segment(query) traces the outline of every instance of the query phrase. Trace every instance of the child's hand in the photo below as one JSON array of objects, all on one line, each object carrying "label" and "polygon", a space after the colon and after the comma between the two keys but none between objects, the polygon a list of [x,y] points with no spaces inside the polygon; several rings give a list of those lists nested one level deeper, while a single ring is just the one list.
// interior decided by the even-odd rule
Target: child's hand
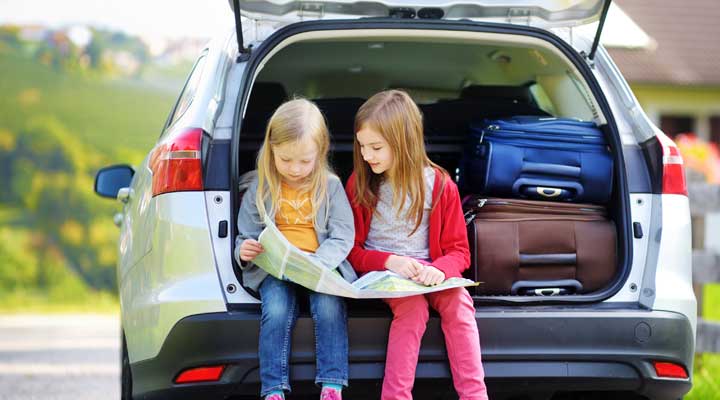
[{"label": "child's hand", "polygon": [[240,260],[247,262],[252,261],[255,257],[264,251],[263,247],[258,241],[251,239],[247,239],[242,242],[240,249]]},{"label": "child's hand", "polygon": [[416,260],[409,257],[399,256],[395,255],[391,255],[386,261],[385,268],[398,274],[406,278],[414,278],[423,267],[421,263]]},{"label": "child's hand", "polygon": [[425,265],[412,280],[418,283],[428,286],[433,286],[442,283],[445,279],[445,274],[440,270],[433,266],[429,265]]}]

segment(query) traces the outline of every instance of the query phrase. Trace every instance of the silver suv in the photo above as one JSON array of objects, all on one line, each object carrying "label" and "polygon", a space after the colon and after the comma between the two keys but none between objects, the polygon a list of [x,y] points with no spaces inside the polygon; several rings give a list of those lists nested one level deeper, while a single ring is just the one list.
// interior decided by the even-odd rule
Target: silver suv
[{"label": "silver suv", "polygon": [[[605,287],[592,293],[557,296],[487,296],[480,290],[473,293],[489,391],[495,400],[524,394],[536,398],[680,398],[690,389],[696,322],[696,303],[691,284],[690,216],[682,160],[675,145],[649,121],[618,70],[598,41],[610,0],[529,0],[510,2],[483,0],[448,0],[437,6],[426,0],[361,1],[231,0],[237,28],[211,41],[200,54],[156,144],[139,167],[116,165],[97,172],[96,192],[124,203],[115,221],[120,227],[118,275],[123,333],[122,399],[198,398],[217,399],[256,397],[260,390],[257,351],[260,311],[258,295],[245,288],[232,256],[236,221],[244,174],[252,170],[268,117],[280,103],[297,95],[314,100],[324,112],[332,135],[332,160],[338,175],[347,180],[352,167],[353,115],[365,99],[382,89],[405,88],[420,106],[425,117],[427,148],[432,159],[450,171],[456,171],[469,121],[483,112],[461,97],[464,87],[488,87],[486,103],[507,104],[509,114],[522,110],[517,93],[548,114],[596,122],[608,138],[615,165],[609,214],[617,230],[617,253],[614,279]],[[391,313],[380,301],[349,301],[350,387],[345,392],[347,398],[378,398]],[[418,397],[454,398],[439,320],[431,316],[420,355],[415,392]],[[294,336],[291,374],[296,394],[314,393],[314,346],[311,319],[305,309],[298,322]]]}]

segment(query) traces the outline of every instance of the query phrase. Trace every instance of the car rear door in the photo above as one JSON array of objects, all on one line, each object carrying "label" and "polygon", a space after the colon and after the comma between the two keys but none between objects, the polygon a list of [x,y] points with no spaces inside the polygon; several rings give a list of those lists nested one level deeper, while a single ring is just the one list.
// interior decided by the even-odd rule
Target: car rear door
[{"label": "car rear door", "polygon": [[[571,40],[572,35],[567,35],[567,40],[580,54],[589,54],[591,59],[598,42],[611,0],[521,0],[517,1],[489,0],[386,0],[374,1],[352,0],[326,0],[314,1],[292,0],[228,0],[232,10],[239,7],[241,15],[252,20],[274,22],[275,28],[297,22],[311,20],[386,17],[411,19],[446,20],[467,20],[515,24],[556,31],[560,29],[583,27],[596,23],[589,28],[594,30],[595,40],[591,42]],[[241,23],[240,19],[236,18],[237,23]]]}]

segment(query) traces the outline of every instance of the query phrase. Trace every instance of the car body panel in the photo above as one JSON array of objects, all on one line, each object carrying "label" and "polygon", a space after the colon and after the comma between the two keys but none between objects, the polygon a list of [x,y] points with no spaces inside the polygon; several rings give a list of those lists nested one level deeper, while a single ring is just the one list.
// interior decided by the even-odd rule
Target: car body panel
[{"label": "car body panel", "polygon": [[153,222],[153,249],[127,272],[119,287],[121,300],[122,324],[127,340],[130,361],[134,362],[153,357],[157,354],[171,328],[180,320],[189,315],[223,311],[227,309],[214,261],[205,212],[205,201],[203,192],[178,192],[165,194],[152,198],[151,203],[157,208],[157,216]]},{"label": "car body panel", "polygon": [[[482,307],[475,313],[482,345],[484,369],[491,391],[551,392],[555,390],[618,390],[635,391],[655,399],[678,399],[691,388],[689,379],[667,381],[657,377],[650,361],[656,359],[675,362],[688,367],[692,362],[692,332],[687,319],[682,314],[655,311],[591,308],[540,309],[529,307]],[[257,350],[260,308],[248,306],[231,312],[199,315],[186,318],[175,326],[157,357],[131,365],[135,380],[134,393],[144,399],[191,398],[201,393],[204,399],[224,399],[233,395],[251,395],[259,392],[259,380]],[[378,398],[383,375],[388,328],[393,316],[385,309],[353,314],[354,304],[350,303],[349,332],[350,386],[344,390],[344,396],[360,398]],[[435,390],[452,391],[440,319],[432,314],[424,335],[416,373],[418,387],[425,381],[435,382],[434,388],[422,393],[429,394]],[[301,312],[294,331],[290,364],[293,394],[317,393],[313,385],[315,373],[313,322],[307,312]],[[221,362],[229,366],[219,382],[183,386],[170,384],[172,379],[181,369]]]},{"label": "car body panel", "polygon": [[697,304],[692,285],[692,251],[691,240],[692,236],[689,203],[688,196],[664,194],[657,196],[662,198],[662,229],[652,239],[657,246],[659,251],[656,267],[655,278],[655,297],[652,309],[672,311],[681,313],[689,319],[695,333],[697,321]]},{"label": "car body panel", "polygon": [[[205,194],[208,206],[207,211],[207,217],[211,234],[214,255],[214,259],[217,264],[221,282],[224,289],[224,293],[228,303],[239,304],[237,303],[250,304],[259,303],[260,301],[245,290],[234,271],[233,267],[233,248],[234,242],[229,232],[232,221],[229,204],[230,202],[230,192],[206,191]],[[228,235],[222,239],[218,233],[219,226],[222,221],[228,222]]]},{"label": "car body panel", "polygon": [[153,222],[156,216],[156,211],[152,202],[151,183],[152,175],[147,166],[148,156],[136,170],[131,183],[127,202],[123,208],[123,221],[121,225],[118,267],[118,282],[122,282],[127,272],[151,251],[152,245],[150,238],[153,234],[154,226]]},{"label": "car body panel", "polygon": [[[640,289],[642,282],[643,272],[645,267],[648,237],[648,232],[645,232],[642,238],[633,237],[633,260],[629,276],[624,282],[622,290],[618,291],[615,295],[604,301],[608,302],[635,303],[639,301]],[[638,223],[644,227],[649,227],[651,206],[650,202],[652,195],[643,193],[631,193],[630,197],[630,201],[632,212],[632,223]]]}]

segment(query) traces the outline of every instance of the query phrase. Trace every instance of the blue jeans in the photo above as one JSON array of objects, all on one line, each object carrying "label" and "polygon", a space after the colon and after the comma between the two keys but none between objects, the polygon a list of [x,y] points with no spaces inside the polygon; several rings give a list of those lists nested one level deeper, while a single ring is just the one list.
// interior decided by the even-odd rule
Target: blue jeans
[{"label": "blue jeans", "polygon": [[[291,350],[292,331],[298,316],[296,289],[305,290],[297,285],[268,276],[264,280],[259,288],[262,301],[262,318],[260,326],[259,355],[260,363],[261,397],[274,390],[291,390],[289,382],[289,361]],[[314,322],[316,361],[316,384],[328,383],[347,386],[348,378],[348,347],[346,305],[342,298],[330,295],[308,291],[311,314]]]}]

